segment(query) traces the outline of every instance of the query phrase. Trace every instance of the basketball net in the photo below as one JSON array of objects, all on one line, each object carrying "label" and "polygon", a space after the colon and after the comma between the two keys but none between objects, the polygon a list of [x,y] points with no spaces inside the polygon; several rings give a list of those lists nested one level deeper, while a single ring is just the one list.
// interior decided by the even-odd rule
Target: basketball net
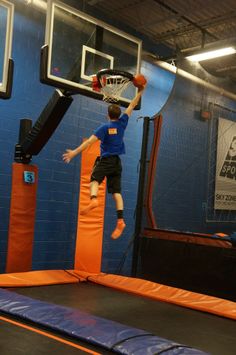
[{"label": "basketball net", "polygon": [[110,103],[119,101],[123,92],[126,90],[131,83],[130,79],[119,75],[111,75],[109,76],[101,76],[100,80],[96,82],[96,79],[93,80],[93,89],[96,91],[100,91],[103,95],[103,101],[108,102]]}]

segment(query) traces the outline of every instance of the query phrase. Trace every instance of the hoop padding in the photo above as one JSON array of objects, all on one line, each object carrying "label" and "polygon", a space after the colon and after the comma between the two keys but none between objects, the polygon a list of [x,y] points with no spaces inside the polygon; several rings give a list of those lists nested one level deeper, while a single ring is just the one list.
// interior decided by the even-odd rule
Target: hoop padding
[{"label": "hoop padding", "polygon": [[132,82],[134,78],[132,74],[128,72],[118,70],[106,69],[102,69],[104,70],[100,70],[97,74],[97,79],[99,83],[100,88],[100,92],[102,92],[103,96],[103,100],[107,102],[118,102],[121,98],[122,93],[128,88]]}]

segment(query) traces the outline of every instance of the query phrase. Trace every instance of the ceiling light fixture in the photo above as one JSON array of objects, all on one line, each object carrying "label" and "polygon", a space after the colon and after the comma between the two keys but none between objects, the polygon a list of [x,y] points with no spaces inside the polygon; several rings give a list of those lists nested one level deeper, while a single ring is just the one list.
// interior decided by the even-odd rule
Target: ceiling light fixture
[{"label": "ceiling light fixture", "polygon": [[200,61],[207,60],[224,56],[236,53],[236,49],[233,47],[229,47],[225,48],[199,53],[194,55],[187,56],[186,59],[187,59],[194,62]]}]

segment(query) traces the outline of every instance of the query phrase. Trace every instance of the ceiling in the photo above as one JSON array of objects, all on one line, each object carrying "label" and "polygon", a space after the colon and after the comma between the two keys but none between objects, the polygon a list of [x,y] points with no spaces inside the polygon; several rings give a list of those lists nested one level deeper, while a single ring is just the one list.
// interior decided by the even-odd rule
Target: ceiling
[{"label": "ceiling", "polygon": [[[216,42],[227,42],[232,45],[236,40],[236,0],[141,0],[85,0],[86,3],[113,19],[125,24],[131,28],[137,33],[149,38],[154,44],[168,46],[173,52],[173,57],[179,53],[183,53],[204,47]],[[236,81],[236,54],[215,60],[205,61],[204,66],[208,71],[215,75],[225,77],[229,76],[232,79]],[[163,53],[154,53],[158,58],[168,59],[163,57]],[[235,35],[235,39],[231,38]]]}]

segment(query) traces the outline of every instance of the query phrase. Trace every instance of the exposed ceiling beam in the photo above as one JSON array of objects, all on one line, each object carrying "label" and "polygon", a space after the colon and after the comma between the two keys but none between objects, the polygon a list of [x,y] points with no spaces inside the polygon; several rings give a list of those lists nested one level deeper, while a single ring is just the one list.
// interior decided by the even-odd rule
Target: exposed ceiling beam
[{"label": "exposed ceiling beam", "polygon": [[134,11],[141,5],[143,6],[144,5],[146,1],[141,0],[137,0],[125,6],[119,7],[112,11],[109,11],[109,13],[115,13],[119,12],[120,13],[125,11],[131,9]]},{"label": "exposed ceiling beam", "polygon": [[211,27],[220,25],[225,24],[227,24],[227,26],[231,23],[229,22],[235,21],[236,15],[236,11],[231,11],[233,12],[225,14],[222,16],[220,16],[216,18],[205,21],[201,23],[200,24],[201,27]]},{"label": "exposed ceiling beam", "polygon": [[161,20],[158,20],[154,21],[147,23],[149,22],[146,22],[143,24],[136,26],[136,29],[140,29],[145,28],[152,26],[159,25],[169,21],[176,20],[180,19],[182,17],[179,15],[175,14],[170,16],[165,17]]},{"label": "exposed ceiling beam", "polygon": [[102,2],[105,0],[88,0],[87,3],[92,6],[97,5],[97,4]]},{"label": "exposed ceiling beam", "polygon": [[206,34],[212,37],[213,39],[218,40],[219,38],[213,34],[208,31],[208,30],[203,28],[194,22],[184,15],[180,14],[179,12],[172,8],[168,5],[166,4],[161,0],[151,0],[153,1],[171,12],[180,16],[180,18],[187,22],[190,25],[201,31],[202,33],[205,32],[205,34]]}]

